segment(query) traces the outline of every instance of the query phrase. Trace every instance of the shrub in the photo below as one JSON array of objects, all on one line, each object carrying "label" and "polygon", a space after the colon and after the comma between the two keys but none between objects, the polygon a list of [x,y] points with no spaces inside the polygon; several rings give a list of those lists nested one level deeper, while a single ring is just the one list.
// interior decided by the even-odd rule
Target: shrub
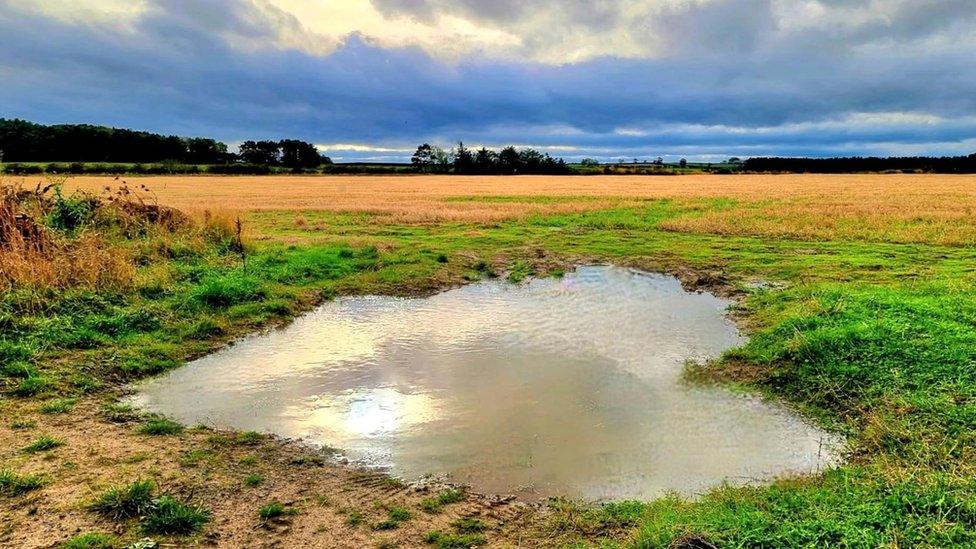
[{"label": "shrub", "polygon": [[53,228],[67,232],[73,232],[85,225],[92,219],[97,203],[96,198],[80,193],[75,193],[68,197],[63,196],[60,185],[54,187],[54,196],[51,210],[46,219],[47,225]]},{"label": "shrub", "polygon": [[12,362],[9,362],[0,367],[0,374],[6,377],[21,378],[36,377],[40,374],[33,365],[24,361],[16,361]]},{"label": "shrub", "polygon": [[153,505],[153,492],[156,485],[150,480],[136,481],[128,485],[111,488],[103,493],[90,505],[89,509],[111,519],[118,520],[140,516],[149,512]]},{"label": "shrub", "polygon": [[43,487],[44,481],[41,476],[34,474],[21,475],[9,470],[0,470],[0,496],[14,497]]},{"label": "shrub", "polygon": [[202,508],[181,502],[168,495],[164,495],[153,502],[152,508],[142,521],[142,527],[145,532],[151,534],[176,535],[186,535],[194,533],[201,529],[210,519],[210,513]]},{"label": "shrub", "polygon": [[49,435],[43,435],[38,438],[23,448],[22,451],[26,453],[36,453],[50,450],[64,445],[65,444],[63,440],[55,438]]}]

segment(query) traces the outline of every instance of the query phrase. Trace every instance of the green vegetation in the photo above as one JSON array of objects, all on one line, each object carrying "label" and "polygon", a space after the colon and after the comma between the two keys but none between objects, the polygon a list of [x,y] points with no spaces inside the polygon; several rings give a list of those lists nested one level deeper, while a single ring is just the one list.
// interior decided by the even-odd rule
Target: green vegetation
[{"label": "green vegetation", "polygon": [[204,509],[196,506],[181,502],[170,496],[164,495],[153,501],[152,507],[141,523],[144,531],[149,534],[180,535],[188,535],[199,531],[210,519],[210,513]]},{"label": "green vegetation", "polygon": [[259,518],[263,521],[267,521],[297,514],[299,513],[298,509],[288,506],[286,506],[276,500],[261,507],[258,512]]},{"label": "green vegetation", "polygon": [[44,486],[46,480],[39,475],[33,474],[19,474],[13,471],[3,468],[0,472],[0,497],[15,497],[38,489]]},{"label": "green vegetation", "polygon": [[146,420],[143,425],[139,427],[139,433],[147,435],[156,436],[173,435],[181,433],[184,430],[182,425],[167,418],[154,417]]},{"label": "green vegetation", "polygon": [[37,453],[47,451],[65,445],[64,441],[48,435],[42,435],[23,448],[22,451],[26,453]]},{"label": "green vegetation", "polygon": [[153,507],[153,493],[156,485],[150,480],[134,481],[128,485],[111,488],[100,495],[95,501],[90,504],[89,509],[108,518],[119,520],[141,516],[147,514]]},{"label": "green vegetation", "polygon": [[432,531],[425,535],[425,541],[430,544],[434,545],[439,549],[464,549],[487,545],[487,539],[481,534],[461,534],[443,533],[439,531]]},{"label": "green vegetation", "polygon": [[440,492],[437,496],[430,498],[426,498],[421,501],[421,508],[426,512],[433,514],[440,513],[444,506],[462,501],[464,497],[463,491],[455,489],[451,489]]},{"label": "green vegetation", "polygon": [[62,398],[46,402],[41,406],[40,411],[46,414],[63,414],[68,412],[77,404],[78,400],[77,398]]},{"label": "green vegetation", "polygon": [[251,487],[255,487],[260,485],[264,482],[264,478],[261,474],[252,473],[245,477],[243,483],[244,481],[245,486]]},{"label": "green vegetation", "polygon": [[85,533],[77,536],[60,545],[60,549],[111,549],[116,546],[115,539],[107,534],[97,533]]}]

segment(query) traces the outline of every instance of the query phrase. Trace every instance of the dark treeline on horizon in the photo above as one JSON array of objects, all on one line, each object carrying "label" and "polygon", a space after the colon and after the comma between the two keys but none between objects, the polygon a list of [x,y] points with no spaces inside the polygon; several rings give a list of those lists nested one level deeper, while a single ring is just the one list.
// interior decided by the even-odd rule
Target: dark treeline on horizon
[{"label": "dark treeline on horizon", "polygon": [[313,168],[332,161],[320,155],[314,145],[303,141],[289,139],[278,141],[244,141],[240,154],[230,153],[226,144],[210,138],[183,137],[84,124],[43,125],[17,119],[0,119],[0,150],[3,162],[50,162],[173,163],[214,165],[238,163],[296,168]]},{"label": "dark treeline on horizon", "polygon": [[497,152],[483,147],[474,151],[464,146],[463,142],[459,142],[457,147],[447,151],[435,146],[425,143],[419,147],[411,159],[411,163],[418,171],[432,173],[481,174],[513,175],[518,174],[569,174],[573,172],[563,159],[557,158],[530,148],[517,149],[513,146],[506,147]]},{"label": "dark treeline on horizon", "polygon": [[745,160],[742,165],[742,170],[749,172],[834,173],[880,172],[893,171],[936,173],[976,173],[976,153],[968,156],[946,157],[885,157],[798,158],[756,157]]}]

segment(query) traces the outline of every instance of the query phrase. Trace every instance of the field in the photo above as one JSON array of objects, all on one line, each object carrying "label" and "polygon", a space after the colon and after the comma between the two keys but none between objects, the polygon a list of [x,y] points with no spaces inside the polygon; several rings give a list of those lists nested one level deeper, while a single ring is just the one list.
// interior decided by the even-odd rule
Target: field
[{"label": "field", "polygon": [[[117,200],[86,211],[73,192],[82,188],[96,195],[123,182],[110,176],[67,179],[61,201],[44,199],[36,217],[61,255],[0,251],[0,265],[20,266],[3,274],[0,311],[3,421],[0,431],[0,545],[48,546],[89,533],[117,545],[147,536],[178,543],[247,545],[266,540],[292,544],[467,547],[488,542],[493,545],[748,546],[938,547],[976,544],[976,177],[935,175],[763,176],[692,175],[669,177],[519,177],[403,176],[133,177],[127,183],[150,209],[131,209]],[[537,508],[434,487],[419,491],[387,478],[331,464],[308,448],[249,433],[219,433],[140,416],[116,403],[125,382],[164,371],[246,333],[282,322],[335,295],[369,293],[418,295],[496,274],[551,276],[582,262],[610,262],[675,273],[687,284],[737,298],[736,316],[753,339],[716,363],[687,372],[697,382],[731,384],[787,401],[815,420],[850,437],[848,464],[815,477],[787,478],[762,488],[720,488],[693,501],[674,499],[601,505],[556,500]],[[152,509],[120,515],[119,506],[100,505],[110,487],[151,481]],[[188,220],[162,225],[153,213],[157,204],[185,211]],[[166,527],[156,529],[164,492],[180,506]],[[45,179],[7,178],[28,189]],[[76,224],[66,212],[83,211]]]}]

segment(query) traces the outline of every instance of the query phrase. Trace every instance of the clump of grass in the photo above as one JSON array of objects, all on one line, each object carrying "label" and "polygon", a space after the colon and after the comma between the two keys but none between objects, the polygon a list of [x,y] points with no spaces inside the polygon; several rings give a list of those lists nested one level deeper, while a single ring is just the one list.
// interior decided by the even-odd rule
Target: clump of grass
[{"label": "clump of grass", "polygon": [[397,528],[401,522],[409,521],[412,517],[411,513],[405,508],[397,506],[392,506],[387,511],[387,519],[378,523],[373,527],[377,530],[389,530]]},{"label": "clump of grass", "polygon": [[260,433],[253,431],[248,431],[246,432],[242,432],[237,434],[235,438],[235,443],[242,445],[255,445],[261,442],[265,437]]},{"label": "clump of grass", "polygon": [[77,403],[79,399],[73,398],[60,398],[62,399],[57,399],[46,402],[40,407],[40,412],[47,414],[63,414],[69,412]]},{"label": "clump of grass", "polygon": [[453,522],[452,525],[458,533],[464,534],[479,533],[487,529],[487,525],[479,519],[470,517],[464,517],[466,518],[461,518]]},{"label": "clump of grass", "polygon": [[64,445],[66,443],[62,440],[48,435],[42,435],[23,448],[22,451],[26,453],[37,453],[47,451]]},{"label": "clump of grass", "polygon": [[459,502],[463,499],[464,495],[461,490],[454,489],[450,489],[441,492],[435,497],[423,499],[420,504],[421,509],[428,513],[435,514],[441,512],[442,508],[446,505]]},{"label": "clump of grass", "polygon": [[115,545],[115,541],[113,537],[102,533],[87,533],[76,536],[60,545],[60,549],[112,549]]},{"label": "clump of grass", "polygon": [[153,493],[156,485],[150,480],[142,480],[123,486],[113,487],[102,493],[94,502],[89,505],[89,509],[103,516],[116,520],[126,519],[143,515],[149,512],[153,506]]},{"label": "clump of grass", "polygon": [[9,427],[14,430],[29,429],[36,427],[36,421],[24,418],[19,417],[11,420],[9,424]]},{"label": "clump of grass", "polygon": [[15,395],[22,397],[27,397],[34,396],[46,392],[51,389],[52,385],[51,381],[42,376],[29,376],[22,379],[13,391]]},{"label": "clump of grass", "polygon": [[153,417],[146,420],[144,424],[139,429],[139,433],[152,436],[158,436],[173,435],[181,433],[184,430],[182,425],[167,418],[157,417]]},{"label": "clump of grass", "polygon": [[455,534],[443,533],[439,531],[432,531],[425,535],[425,541],[430,544],[434,545],[440,549],[467,549],[472,547],[483,546],[487,544],[487,540],[482,534]]},{"label": "clump of grass", "polygon": [[132,405],[118,402],[105,404],[102,409],[102,412],[106,419],[113,423],[124,423],[135,420],[137,416],[135,409]]},{"label": "clump of grass", "polygon": [[288,516],[296,515],[300,512],[293,507],[287,506],[277,501],[273,501],[261,507],[258,512],[259,517],[262,521],[266,522],[271,520],[278,519]]},{"label": "clump of grass", "polygon": [[524,259],[520,259],[511,264],[507,278],[510,283],[516,284],[521,282],[535,274],[534,269],[530,263]]},{"label": "clump of grass", "polygon": [[181,502],[170,496],[165,495],[153,501],[152,509],[145,516],[142,521],[142,529],[149,534],[178,535],[188,535],[199,531],[210,519],[210,513],[205,509],[189,504]]},{"label": "clump of grass", "polygon": [[349,511],[345,523],[350,526],[354,527],[359,525],[364,522],[365,518],[362,512],[355,510]]},{"label": "clump of grass", "polygon": [[0,496],[14,497],[39,489],[44,486],[45,481],[42,476],[35,474],[19,474],[10,470],[5,469],[0,471]]},{"label": "clump of grass", "polygon": [[5,363],[0,369],[0,375],[12,378],[26,378],[39,376],[39,373],[36,367],[32,364],[25,361],[18,360]]},{"label": "clump of grass", "polygon": [[188,467],[197,465],[202,462],[213,458],[215,454],[212,451],[204,449],[195,449],[185,453],[180,459],[180,464],[183,466]]},{"label": "clump of grass", "polygon": [[246,476],[243,481],[246,486],[250,487],[254,487],[258,486],[264,482],[264,478],[259,474],[253,473]]}]

